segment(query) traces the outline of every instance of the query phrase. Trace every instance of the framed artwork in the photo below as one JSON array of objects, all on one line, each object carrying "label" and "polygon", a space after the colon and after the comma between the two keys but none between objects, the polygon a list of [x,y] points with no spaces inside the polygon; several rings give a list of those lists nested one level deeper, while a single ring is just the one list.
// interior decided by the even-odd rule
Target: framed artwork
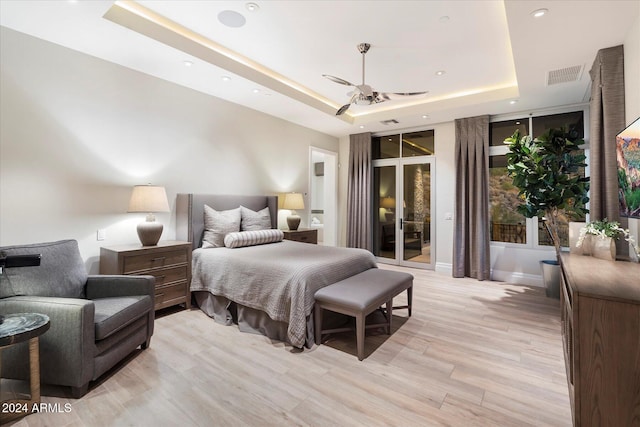
[{"label": "framed artwork", "polygon": [[619,189],[618,194],[619,199],[620,215],[625,217],[640,218],[640,118],[639,118],[617,135],[616,140],[616,153]]}]

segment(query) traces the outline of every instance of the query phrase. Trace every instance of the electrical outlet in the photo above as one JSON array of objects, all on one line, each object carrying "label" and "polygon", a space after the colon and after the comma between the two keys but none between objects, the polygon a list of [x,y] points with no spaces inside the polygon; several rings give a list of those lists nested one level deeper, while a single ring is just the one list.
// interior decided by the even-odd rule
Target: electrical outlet
[{"label": "electrical outlet", "polygon": [[106,230],[104,229],[98,229],[97,232],[97,239],[98,241],[102,241],[106,239]]}]

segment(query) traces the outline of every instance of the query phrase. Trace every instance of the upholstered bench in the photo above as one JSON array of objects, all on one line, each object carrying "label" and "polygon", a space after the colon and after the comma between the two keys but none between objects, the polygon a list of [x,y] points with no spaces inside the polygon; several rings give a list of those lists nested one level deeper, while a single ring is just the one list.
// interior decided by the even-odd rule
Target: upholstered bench
[{"label": "upholstered bench", "polygon": [[[318,290],[315,294],[315,342],[319,345],[324,334],[349,330],[344,328],[327,330],[322,330],[323,309],[355,317],[356,321],[356,339],[358,359],[363,361],[364,355],[364,344],[365,328],[385,326],[387,334],[391,334],[392,309],[408,309],[409,316],[411,316],[413,276],[407,273],[373,268]],[[385,304],[386,306],[385,314],[386,322],[382,324],[365,325],[365,317]],[[407,291],[407,305],[393,307],[392,302],[394,297],[405,290]]]}]

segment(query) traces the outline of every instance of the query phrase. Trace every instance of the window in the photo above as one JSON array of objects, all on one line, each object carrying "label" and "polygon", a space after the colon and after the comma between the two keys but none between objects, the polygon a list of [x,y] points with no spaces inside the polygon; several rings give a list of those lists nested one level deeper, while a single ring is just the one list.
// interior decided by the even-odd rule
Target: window
[{"label": "window", "polygon": [[[519,190],[513,186],[511,178],[507,175],[506,166],[506,154],[509,148],[502,142],[519,128],[521,136],[531,134],[535,137],[541,135],[550,128],[565,126],[571,131],[575,131],[576,137],[584,138],[584,111],[572,112],[499,121],[490,123],[489,191],[490,195],[490,229],[491,241],[526,245],[531,246],[552,246],[551,240],[543,222],[537,218],[528,219],[517,212],[517,207],[520,203],[518,194]],[[568,221],[585,221],[585,217],[561,215],[560,234],[562,246],[568,246]],[[585,177],[586,171],[582,169],[581,174]]]}]

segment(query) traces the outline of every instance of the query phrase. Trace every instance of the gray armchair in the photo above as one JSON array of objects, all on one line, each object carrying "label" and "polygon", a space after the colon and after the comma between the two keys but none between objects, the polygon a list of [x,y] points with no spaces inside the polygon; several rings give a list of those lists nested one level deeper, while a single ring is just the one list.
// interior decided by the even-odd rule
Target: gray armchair
[{"label": "gray armchair", "polygon": [[[18,246],[0,247],[1,256],[14,255],[41,254],[41,266],[5,268],[0,280],[0,314],[31,312],[46,314],[50,319],[50,329],[40,337],[40,374],[42,383],[68,386],[72,388],[73,397],[79,398],[87,392],[90,381],[95,380],[140,346],[144,349],[149,346],[154,326],[154,276],[88,276],[75,239],[55,242]],[[29,377],[28,346],[19,344],[2,351],[2,378],[25,379]]]}]

